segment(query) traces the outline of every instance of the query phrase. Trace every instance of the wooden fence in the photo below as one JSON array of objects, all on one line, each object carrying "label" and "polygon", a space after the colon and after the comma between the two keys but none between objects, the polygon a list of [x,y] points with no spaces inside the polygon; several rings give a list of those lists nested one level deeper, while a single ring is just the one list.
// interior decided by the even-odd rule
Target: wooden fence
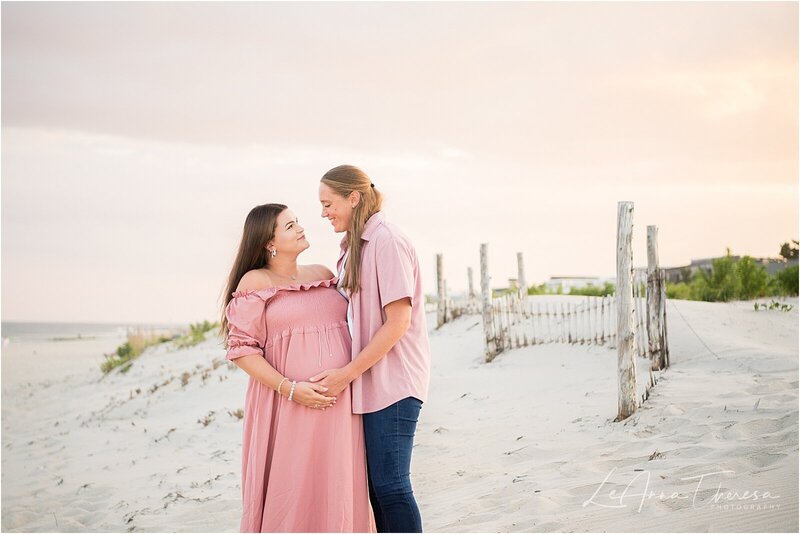
[{"label": "wooden fence", "polygon": [[[616,299],[614,294],[602,297],[558,295],[522,295],[516,291],[492,299],[492,319],[498,353],[510,349],[550,343],[560,343],[586,345],[600,345],[616,349]],[[634,280],[634,304],[637,339],[637,356],[648,358],[646,285],[647,275],[646,270],[636,270]],[[448,299],[446,306],[446,323],[462,315],[481,313],[480,302],[476,299]]]},{"label": "wooden fence", "polygon": [[468,267],[469,293],[467,298],[455,301],[448,296],[446,282],[443,276],[443,255],[437,253],[437,328],[464,314],[482,314],[485,359],[488,363],[505,350],[547,343],[563,343],[589,345],[603,345],[617,349],[619,400],[617,420],[624,420],[637,409],[635,355],[649,360],[650,375],[642,402],[657,381],[653,371],[666,369],[669,365],[669,356],[666,314],[666,279],[664,270],[659,268],[657,248],[657,226],[647,226],[648,268],[633,269],[632,239],[633,217],[633,202],[618,202],[617,263],[616,294],[603,297],[557,296],[528,296],[522,253],[517,253],[518,269],[518,288],[495,298],[490,286],[488,262],[488,243],[481,244],[480,253],[481,280],[479,296],[475,294],[473,288],[472,269]]}]

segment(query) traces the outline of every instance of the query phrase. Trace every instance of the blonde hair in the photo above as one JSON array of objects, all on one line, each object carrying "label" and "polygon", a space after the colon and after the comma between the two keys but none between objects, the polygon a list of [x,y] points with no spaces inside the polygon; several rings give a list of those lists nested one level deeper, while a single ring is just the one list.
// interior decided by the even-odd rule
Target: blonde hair
[{"label": "blonde hair", "polygon": [[346,237],[347,248],[349,253],[343,278],[342,285],[350,294],[356,294],[360,289],[360,276],[361,254],[363,243],[361,238],[366,222],[370,217],[381,209],[382,203],[382,195],[374,186],[366,173],[357,167],[349,165],[340,165],[325,173],[321,181],[339,195],[346,198],[354,191],[360,193],[360,200],[354,209]]}]

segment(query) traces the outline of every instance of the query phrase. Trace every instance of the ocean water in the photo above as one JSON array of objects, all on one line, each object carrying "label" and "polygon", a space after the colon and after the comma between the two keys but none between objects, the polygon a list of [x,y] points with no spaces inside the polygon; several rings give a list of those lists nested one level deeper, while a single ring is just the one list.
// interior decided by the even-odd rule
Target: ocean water
[{"label": "ocean water", "polygon": [[7,337],[10,342],[71,341],[82,339],[117,337],[121,335],[126,335],[129,329],[141,328],[146,330],[159,329],[180,328],[180,325],[141,324],[103,323],[55,323],[33,322],[21,322],[3,321],[0,328],[4,341]]},{"label": "ocean water", "polygon": [[98,375],[106,354],[115,352],[117,347],[126,341],[128,332],[140,329],[148,331],[181,330],[186,326],[157,324],[87,323],[44,323],[3,321],[0,327],[2,335],[2,350],[0,354],[0,370],[2,374],[2,388],[4,393],[17,384],[26,383],[52,382],[77,373],[84,373],[88,375]]}]

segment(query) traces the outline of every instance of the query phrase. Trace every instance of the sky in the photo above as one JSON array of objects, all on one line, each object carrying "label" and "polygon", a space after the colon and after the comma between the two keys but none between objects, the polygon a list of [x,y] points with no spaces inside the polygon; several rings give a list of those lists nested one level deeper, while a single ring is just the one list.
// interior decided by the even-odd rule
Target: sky
[{"label": "sky", "polygon": [[798,238],[798,3],[532,3],[338,3],[85,3],[3,2],[2,7],[2,320],[98,322],[184,323],[219,318],[222,294],[249,209],[267,202],[287,203],[299,217],[311,244],[298,261],[334,267],[340,238],[321,217],[317,191],[320,176],[343,162],[361,167],[384,195],[386,216],[411,238],[419,257],[425,293],[435,293],[435,255],[442,252],[448,288],[454,293],[467,288],[467,267],[473,267],[478,287],[480,243],[488,243],[492,286],[501,287],[517,275],[516,252],[524,253],[527,282],[541,283],[553,276],[614,276],[617,202],[634,201],[634,265],[646,266],[646,225],[658,225],[660,265],[670,267],[726,253],[774,258],[783,242]]}]

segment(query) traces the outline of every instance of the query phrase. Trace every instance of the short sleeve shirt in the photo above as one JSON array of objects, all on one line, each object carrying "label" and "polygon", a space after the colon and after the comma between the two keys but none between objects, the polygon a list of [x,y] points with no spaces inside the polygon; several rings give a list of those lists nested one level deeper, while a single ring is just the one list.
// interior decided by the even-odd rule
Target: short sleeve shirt
[{"label": "short sleeve shirt", "polygon": [[[363,245],[361,253],[360,291],[349,298],[352,317],[352,358],[356,358],[387,319],[383,308],[392,302],[409,297],[412,306],[411,325],[405,334],[385,356],[352,383],[353,411],[360,414],[375,412],[410,396],[426,402],[430,375],[430,353],[419,264],[415,249],[408,238],[396,227],[386,220],[384,212],[380,211],[370,217],[362,233]],[[337,270],[341,269],[347,252],[345,237],[342,241]]]}]

